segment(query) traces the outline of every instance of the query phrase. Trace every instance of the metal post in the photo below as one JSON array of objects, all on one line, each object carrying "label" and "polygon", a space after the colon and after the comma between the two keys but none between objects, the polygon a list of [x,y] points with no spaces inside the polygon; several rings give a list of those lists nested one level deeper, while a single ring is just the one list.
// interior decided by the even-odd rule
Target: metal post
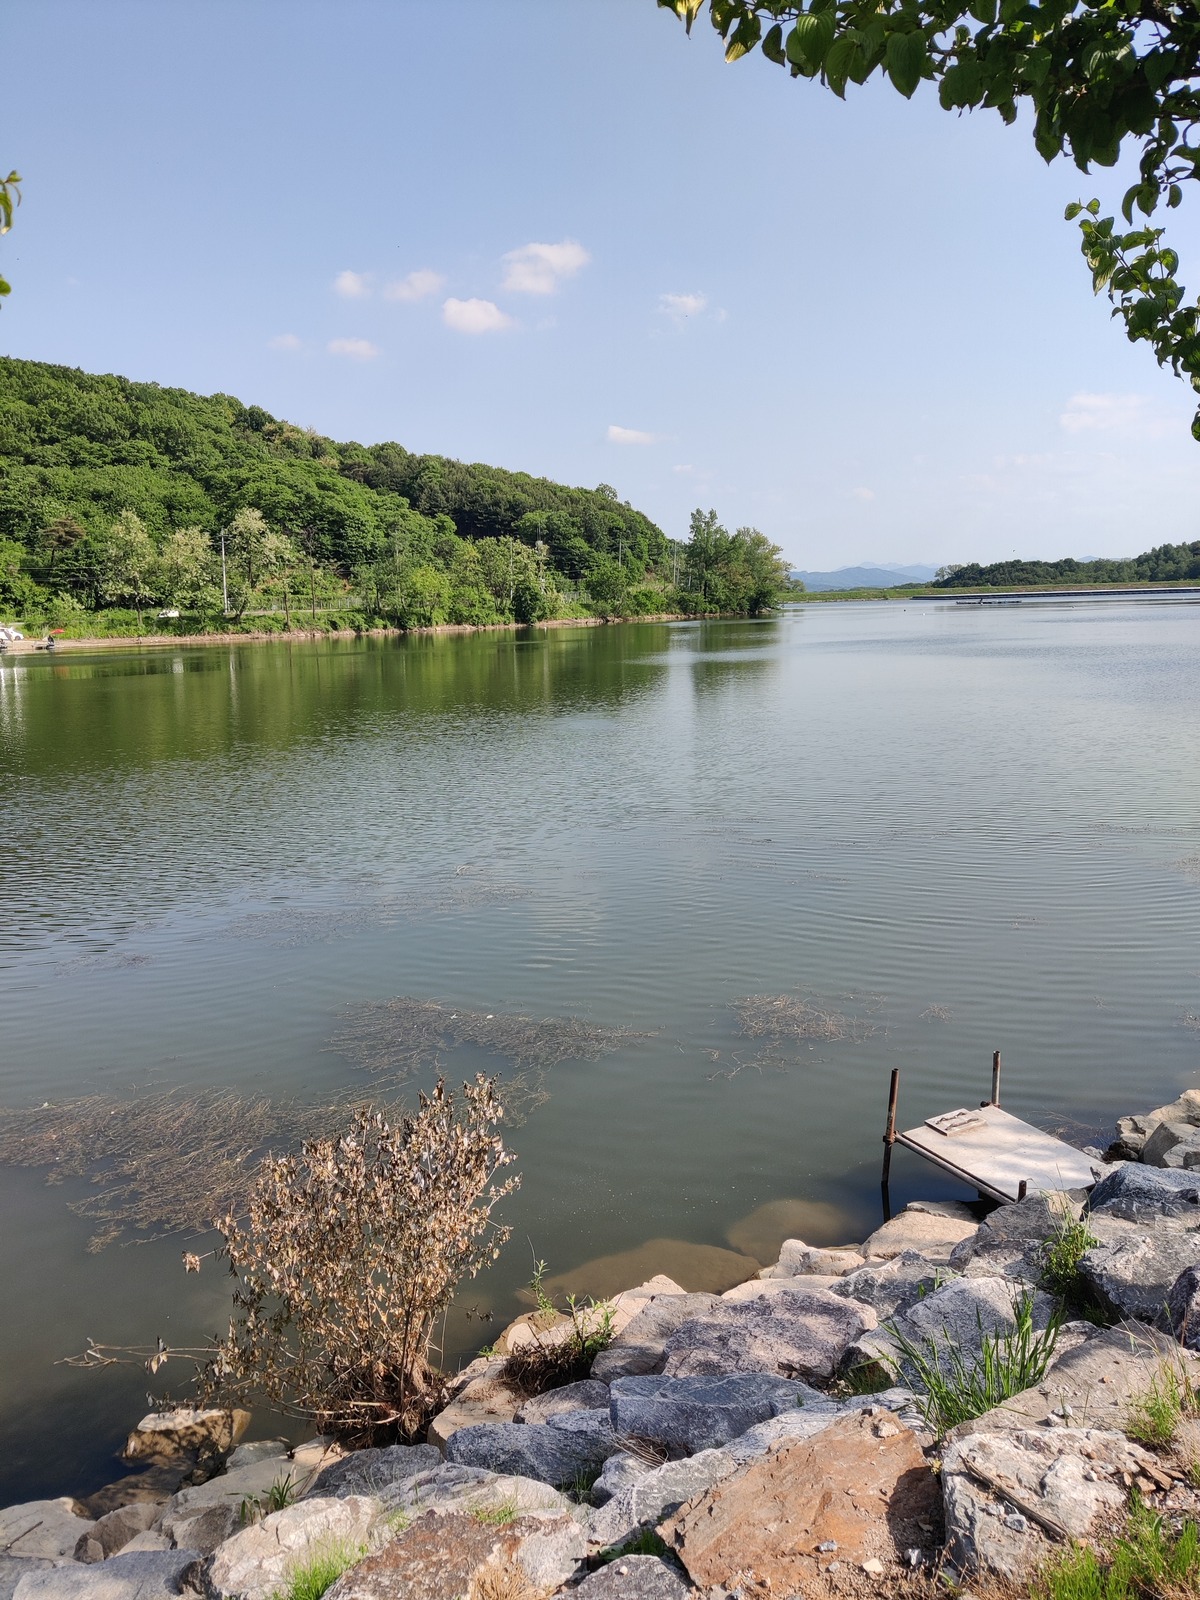
[{"label": "metal post", "polygon": [[886,1131],[883,1137],[884,1151],[882,1174],[882,1184],[885,1190],[889,1182],[892,1150],[896,1137],[895,1128],[898,1094],[899,1069],[893,1069],[891,1075]]},{"label": "metal post", "polygon": [[1000,1103],[999,1094],[1001,1066],[1001,1052],[998,1050],[993,1053],[992,1068],[992,1083],[990,1104],[999,1108]]},{"label": "metal post", "polygon": [[1019,1181],[1017,1198],[1019,1202],[1025,1200],[1027,1193],[1027,1180],[1023,1179]]}]

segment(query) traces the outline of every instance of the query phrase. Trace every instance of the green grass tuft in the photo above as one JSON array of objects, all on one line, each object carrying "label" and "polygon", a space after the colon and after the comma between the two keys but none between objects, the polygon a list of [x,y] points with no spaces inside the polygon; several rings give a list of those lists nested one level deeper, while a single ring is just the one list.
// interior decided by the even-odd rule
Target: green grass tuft
[{"label": "green grass tuft", "polygon": [[1164,1449],[1174,1442],[1180,1422],[1185,1415],[1196,1415],[1200,1404],[1200,1398],[1183,1371],[1164,1361],[1145,1392],[1129,1400],[1124,1421],[1124,1430],[1128,1436],[1152,1448]]},{"label": "green grass tuft", "polygon": [[325,1545],[291,1570],[285,1588],[276,1592],[271,1600],[320,1600],[344,1572],[361,1560],[365,1552],[365,1546],[340,1542]]},{"label": "green grass tuft", "polygon": [[1200,1524],[1186,1520],[1179,1532],[1135,1498],[1124,1532],[1102,1555],[1083,1545],[1055,1559],[1042,1569],[1031,1590],[1032,1600],[1186,1600],[1200,1593]]},{"label": "green grass tuft", "polygon": [[1033,1295],[1027,1292],[1014,1303],[1015,1326],[981,1336],[980,1357],[965,1356],[945,1329],[946,1339],[929,1338],[918,1344],[911,1341],[893,1325],[887,1326],[925,1393],[924,1406],[926,1421],[939,1438],[957,1424],[974,1419],[1041,1380],[1051,1362],[1062,1318],[1056,1315],[1043,1331],[1033,1328]]},{"label": "green grass tuft", "polygon": [[469,1514],[476,1522],[491,1526],[504,1526],[515,1520],[518,1514],[517,1504],[514,1498],[489,1506],[471,1508]]},{"label": "green grass tuft", "polygon": [[649,1555],[663,1558],[672,1556],[671,1549],[654,1529],[645,1528],[619,1546],[611,1547],[600,1552],[597,1558],[601,1564],[606,1564],[628,1556]]}]

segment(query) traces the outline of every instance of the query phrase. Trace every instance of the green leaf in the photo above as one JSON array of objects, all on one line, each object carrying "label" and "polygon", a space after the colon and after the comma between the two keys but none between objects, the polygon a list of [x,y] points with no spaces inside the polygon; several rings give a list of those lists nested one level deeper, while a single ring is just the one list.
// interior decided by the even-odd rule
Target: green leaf
[{"label": "green leaf", "polygon": [[793,29],[787,40],[786,51],[789,60],[812,72],[819,70],[824,64],[834,39],[835,17],[829,12],[818,14],[808,12],[798,15]]},{"label": "green leaf", "polygon": [[764,56],[773,63],[783,65],[786,61],[786,55],[782,40],[782,25],[777,23],[768,30],[762,41],[761,49]]},{"label": "green leaf", "polygon": [[927,60],[925,37],[921,32],[897,33],[889,35],[886,48],[887,71],[896,89],[906,98],[911,98],[922,76]]},{"label": "green leaf", "polygon": [[735,29],[726,49],[725,58],[727,62],[734,62],[747,54],[758,44],[761,34],[761,23],[755,14],[742,19]]},{"label": "green leaf", "polygon": [[964,108],[976,104],[982,95],[982,74],[978,62],[972,58],[955,63],[945,70],[939,90],[940,101],[944,109]]},{"label": "green leaf", "polygon": [[829,86],[840,98],[844,98],[845,84],[858,55],[858,43],[851,35],[842,35],[835,40],[825,59],[824,70]]},{"label": "green leaf", "polygon": [[968,14],[985,26],[993,26],[997,16],[997,0],[969,0],[968,7]]},{"label": "green leaf", "polygon": [[1082,203],[1078,202],[1073,202],[1066,207],[1064,217],[1067,222],[1074,221],[1084,209]]}]

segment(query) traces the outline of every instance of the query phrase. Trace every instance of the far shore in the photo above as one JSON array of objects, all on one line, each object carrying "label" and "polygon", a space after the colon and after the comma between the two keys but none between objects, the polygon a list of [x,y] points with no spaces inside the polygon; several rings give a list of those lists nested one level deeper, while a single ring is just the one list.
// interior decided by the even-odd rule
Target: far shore
[{"label": "far shore", "polygon": [[[621,623],[652,623],[727,619],[734,614],[659,613],[625,617],[589,617],[550,619],[531,624],[508,622],[489,624],[448,624],[407,629],[384,627],[360,630],[348,629],[333,630],[293,628],[287,631],[212,632],[195,634],[152,634],[73,638],[57,637],[50,653],[129,648],[307,642],[335,639],[402,637],[429,635],[460,635],[490,632],[513,632],[521,630],[604,626]],[[48,653],[44,637],[7,643],[6,654]]]}]

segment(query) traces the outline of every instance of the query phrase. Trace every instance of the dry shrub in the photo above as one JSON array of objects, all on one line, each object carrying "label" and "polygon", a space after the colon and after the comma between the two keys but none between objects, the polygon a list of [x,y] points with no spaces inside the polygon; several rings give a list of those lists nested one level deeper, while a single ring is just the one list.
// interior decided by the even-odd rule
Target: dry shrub
[{"label": "dry shrub", "polygon": [[416,1436],[439,1398],[440,1383],[428,1360],[435,1330],[461,1281],[496,1259],[509,1230],[491,1221],[492,1209],[519,1181],[496,1177],[513,1160],[497,1129],[503,1114],[494,1082],[481,1076],[463,1089],[460,1104],[442,1082],[394,1127],[381,1111],[363,1107],[343,1134],[308,1141],[299,1154],[264,1159],[243,1222],[227,1214],[219,1224],[235,1282],[233,1319],[201,1379],[204,1399],[221,1401],[262,1396],[284,1411],[310,1418],[345,1442]]},{"label": "dry shrub", "polygon": [[767,1037],[775,1042],[794,1041],[862,1041],[875,1035],[877,1028],[866,1019],[848,1016],[836,1011],[823,1009],[795,996],[751,995],[731,1002],[742,1032],[753,1038]]}]

